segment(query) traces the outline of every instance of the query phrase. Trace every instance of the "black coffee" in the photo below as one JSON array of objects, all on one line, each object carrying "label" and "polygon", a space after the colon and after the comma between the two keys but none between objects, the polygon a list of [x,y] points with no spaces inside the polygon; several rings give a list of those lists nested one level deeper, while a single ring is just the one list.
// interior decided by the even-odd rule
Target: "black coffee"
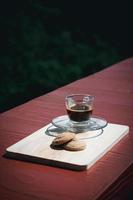
[{"label": "black coffee", "polygon": [[92,114],[92,108],[86,105],[80,104],[79,104],[72,106],[69,110],[67,107],[67,112],[69,116],[69,118],[73,121],[79,122],[86,121],[89,119]]}]

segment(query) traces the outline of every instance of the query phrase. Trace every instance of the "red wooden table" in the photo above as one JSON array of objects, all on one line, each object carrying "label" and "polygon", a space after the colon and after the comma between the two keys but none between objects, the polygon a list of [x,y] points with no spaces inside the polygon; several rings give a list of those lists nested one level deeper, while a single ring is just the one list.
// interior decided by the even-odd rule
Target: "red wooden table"
[{"label": "red wooden table", "polygon": [[[32,200],[36,199],[41,200],[78,200],[113,199],[128,199],[129,195],[132,196],[133,186],[132,187],[133,179],[132,168],[133,162],[133,57],[124,61],[114,65],[102,71],[95,74],[79,80],[40,97],[32,100],[22,105],[1,114],[0,119],[0,198],[3,200],[13,200],[17,199],[22,200]],[[65,96],[71,93],[87,93],[95,95],[95,107],[94,114],[106,118],[108,122],[113,123],[127,125],[130,127],[129,135],[116,145],[101,159],[93,166],[89,170],[80,172],[43,165],[10,159],[8,159],[3,156],[7,147],[15,143],[21,139],[44,126],[50,122],[52,118],[61,115],[66,114],[64,103]]]}]

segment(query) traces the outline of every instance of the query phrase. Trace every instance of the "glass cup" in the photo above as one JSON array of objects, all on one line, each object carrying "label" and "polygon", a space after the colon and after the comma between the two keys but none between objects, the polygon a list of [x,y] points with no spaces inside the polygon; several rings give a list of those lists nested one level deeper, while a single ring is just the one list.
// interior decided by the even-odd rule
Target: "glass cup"
[{"label": "glass cup", "polygon": [[72,129],[77,129],[77,131],[83,131],[89,127],[91,123],[91,118],[93,110],[94,101],[94,97],[93,95],[85,94],[73,94],[66,96],[65,100],[67,113],[70,120],[70,122]]}]

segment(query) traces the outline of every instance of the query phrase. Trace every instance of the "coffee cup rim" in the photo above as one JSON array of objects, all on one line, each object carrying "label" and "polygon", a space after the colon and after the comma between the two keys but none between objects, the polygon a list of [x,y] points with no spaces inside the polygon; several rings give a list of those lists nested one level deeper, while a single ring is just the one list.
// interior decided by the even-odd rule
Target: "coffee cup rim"
[{"label": "coffee cup rim", "polygon": [[76,96],[85,96],[90,97],[94,99],[94,95],[83,93],[71,93],[73,94],[66,95],[65,99],[66,97],[66,99]]}]

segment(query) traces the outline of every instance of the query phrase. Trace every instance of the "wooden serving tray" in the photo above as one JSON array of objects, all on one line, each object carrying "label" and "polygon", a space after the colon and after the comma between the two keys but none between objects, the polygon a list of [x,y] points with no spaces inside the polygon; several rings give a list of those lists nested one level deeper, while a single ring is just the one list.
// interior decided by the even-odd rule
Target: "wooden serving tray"
[{"label": "wooden serving tray", "polygon": [[[76,134],[76,137],[86,142],[87,147],[85,150],[79,151],[73,152],[75,151],[70,151],[59,149],[53,149],[50,145],[55,136],[51,135],[51,132],[48,131],[48,128],[52,125],[50,124],[42,128],[25,138],[14,144],[6,149],[6,155],[9,157],[17,159],[29,161],[44,164],[65,168],[76,170],[84,170],[89,168],[114,146],[117,143],[128,133],[129,129],[129,127],[124,125],[112,124],[109,123],[103,130],[91,131],[92,132],[80,133]],[[61,133],[55,133],[57,134],[55,135],[59,134]]]}]

